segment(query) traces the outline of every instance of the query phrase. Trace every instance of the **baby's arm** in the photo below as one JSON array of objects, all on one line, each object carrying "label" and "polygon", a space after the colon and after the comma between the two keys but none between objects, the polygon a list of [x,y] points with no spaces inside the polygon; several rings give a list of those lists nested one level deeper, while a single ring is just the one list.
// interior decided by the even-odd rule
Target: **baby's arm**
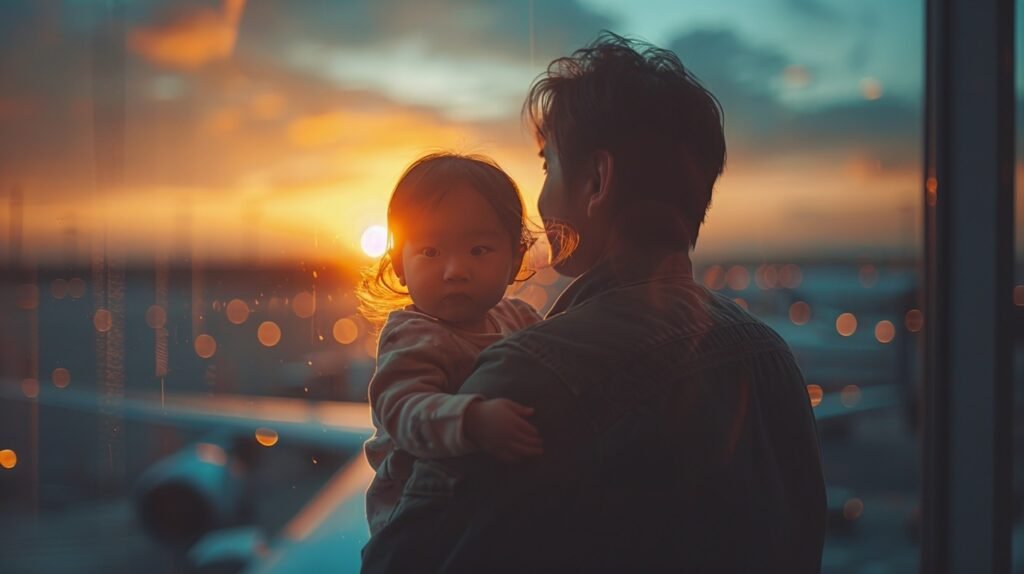
[{"label": "baby's arm", "polygon": [[478,395],[454,395],[447,388],[447,376],[444,366],[444,342],[439,335],[413,320],[403,324],[386,326],[382,333],[378,357],[378,366],[369,386],[370,405],[378,421],[399,448],[421,458],[437,458],[462,455],[476,450],[475,445],[467,439],[463,426],[465,413],[470,404],[483,399]]},{"label": "baby's arm", "polygon": [[378,356],[378,366],[369,387],[370,403],[376,419],[398,447],[420,458],[439,458],[463,455],[480,449],[505,462],[515,462],[524,457],[542,454],[540,434],[527,420],[533,410],[507,399],[485,399],[479,395],[454,394],[448,383],[443,354],[450,342],[430,324],[413,319],[408,321],[389,323],[382,332]]}]

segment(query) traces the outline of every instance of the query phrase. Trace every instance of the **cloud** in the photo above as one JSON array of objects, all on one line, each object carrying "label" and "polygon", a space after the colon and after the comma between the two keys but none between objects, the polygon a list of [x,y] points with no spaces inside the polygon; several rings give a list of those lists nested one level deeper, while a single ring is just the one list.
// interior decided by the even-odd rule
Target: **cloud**
[{"label": "cloud", "polygon": [[832,23],[837,23],[841,21],[843,15],[836,8],[821,0],[782,0],[783,5],[795,14],[821,22]]},{"label": "cloud", "polygon": [[224,60],[230,57],[235,46],[239,24],[246,0],[224,0],[222,7],[218,10],[200,6],[192,7],[169,20],[152,26],[135,27],[127,37],[129,49],[155,63],[169,67],[188,70],[195,69],[214,61]]},{"label": "cloud", "polygon": [[921,144],[921,114],[919,104],[892,97],[883,97],[873,101],[851,98],[813,107],[788,105],[782,97],[786,89],[785,70],[795,63],[780,50],[770,46],[749,44],[730,29],[692,31],[672,41],[670,47],[723,105],[731,161],[742,158],[744,162],[760,163],[780,156],[796,154],[819,155],[855,152],[876,154],[890,165],[905,166],[919,164]]}]

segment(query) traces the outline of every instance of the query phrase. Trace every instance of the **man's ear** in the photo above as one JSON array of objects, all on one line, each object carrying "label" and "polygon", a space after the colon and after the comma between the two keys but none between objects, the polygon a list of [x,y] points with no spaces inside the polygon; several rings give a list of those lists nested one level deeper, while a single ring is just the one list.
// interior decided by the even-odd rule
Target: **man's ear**
[{"label": "man's ear", "polygon": [[611,153],[606,150],[598,150],[592,155],[591,178],[591,188],[587,205],[587,215],[592,218],[610,204],[613,178],[615,174],[614,169],[614,158]]},{"label": "man's ear", "polygon": [[396,249],[389,250],[389,256],[391,260],[392,267],[402,286],[406,286],[406,283],[404,269],[404,263],[401,257],[400,251]]}]

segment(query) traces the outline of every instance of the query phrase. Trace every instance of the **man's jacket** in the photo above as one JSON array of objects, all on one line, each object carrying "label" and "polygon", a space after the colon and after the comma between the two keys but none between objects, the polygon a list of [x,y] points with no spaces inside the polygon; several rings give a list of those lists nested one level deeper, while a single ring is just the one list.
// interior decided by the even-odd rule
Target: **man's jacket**
[{"label": "man's jacket", "polygon": [[579,278],[562,294],[546,320],[486,348],[460,392],[512,399],[537,409],[532,419],[544,439],[544,455],[518,464],[503,464],[483,454],[417,462],[392,522],[365,547],[363,572],[765,572],[794,573],[819,572],[825,525],[825,494],[815,422],[802,376],[786,343],[775,332],[727,298],[694,282],[689,272],[660,272],[602,263]]}]

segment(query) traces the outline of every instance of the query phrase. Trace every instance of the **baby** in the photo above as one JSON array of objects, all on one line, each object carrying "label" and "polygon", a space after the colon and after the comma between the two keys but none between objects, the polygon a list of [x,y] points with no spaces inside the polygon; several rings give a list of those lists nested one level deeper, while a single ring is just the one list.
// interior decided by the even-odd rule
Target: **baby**
[{"label": "baby", "polygon": [[422,157],[406,170],[397,183],[388,207],[389,250],[360,292],[364,311],[369,315],[412,301],[389,313],[380,334],[376,371],[368,387],[375,434],[365,445],[365,455],[377,473],[366,494],[367,517],[372,535],[390,520],[416,459],[450,457],[481,451],[509,463],[542,454],[542,440],[536,428],[527,420],[533,410],[513,401],[455,394],[472,370],[476,357],[484,348],[515,331],[540,321],[538,313],[524,301],[504,298],[506,287],[514,282],[522,271],[524,256],[534,240],[526,225],[522,199],[513,180],[488,158],[443,153]]}]

